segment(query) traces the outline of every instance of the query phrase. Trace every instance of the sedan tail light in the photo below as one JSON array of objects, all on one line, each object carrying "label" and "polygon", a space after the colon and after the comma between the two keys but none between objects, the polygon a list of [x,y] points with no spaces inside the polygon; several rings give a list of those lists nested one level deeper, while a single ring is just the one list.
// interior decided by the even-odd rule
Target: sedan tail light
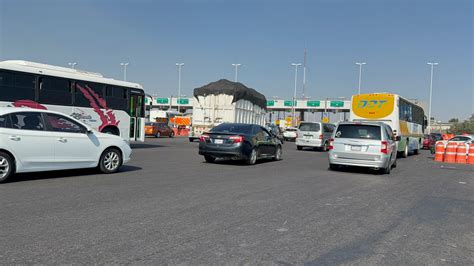
[{"label": "sedan tail light", "polygon": [[230,140],[234,141],[232,142],[235,143],[242,143],[244,141],[244,137],[242,136],[230,136],[229,139]]},{"label": "sedan tail light", "polygon": [[330,139],[329,144],[328,150],[329,148],[329,150],[333,150],[334,148],[333,144],[334,146],[334,139]]},{"label": "sedan tail light", "polygon": [[204,134],[200,136],[200,142],[205,142],[210,139],[210,136],[206,134]]},{"label": "sedan tail light", "polygon": [[381,152],[385,154],[388,154],[388,142],[386,141],[382,141],[381,144]]}]

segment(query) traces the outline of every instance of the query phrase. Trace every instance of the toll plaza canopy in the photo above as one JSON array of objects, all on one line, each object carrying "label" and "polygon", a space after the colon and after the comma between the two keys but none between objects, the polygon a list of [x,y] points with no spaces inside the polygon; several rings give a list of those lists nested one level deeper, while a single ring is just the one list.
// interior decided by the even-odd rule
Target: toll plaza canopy
[{"label": "toll plaza canopy", "polygon": [[199,88],[194,88],[194,96],[198,101],[198,96],[216,95],[223,94],[230,95],[234,97],[232,103],[242,99],[247,100],[260,107],[266,110],[267,103],[264,95],[253,89],[247,87],[243,84],[238,82],[234,82],[224,79],[223,79],[210,83]]}]

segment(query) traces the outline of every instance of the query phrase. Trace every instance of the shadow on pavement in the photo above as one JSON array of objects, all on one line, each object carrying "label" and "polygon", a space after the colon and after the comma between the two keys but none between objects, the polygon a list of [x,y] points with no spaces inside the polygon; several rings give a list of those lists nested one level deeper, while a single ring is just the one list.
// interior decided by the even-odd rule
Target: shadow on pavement
[{"label": "shadow on pavement", "polygon": [[[102,174],[100,171],[94,168],[88,168],[86,169],[60,170],[58,171],[36,172],[16,174],[9,178],[6,183],[13,183],[27,181],[31,181],[45,179],[68,178],[68,177],[85,176]],[[122,166],[117,174],[127,172],[131,172],[140,170],[143,168],[127,165]]]},{"label": "shadow on pavement", "polygon": [[159,144],[143,143],[134,143],[130,145],[132,149],[147,149],[152,148],[169,147],[164,145]]}]

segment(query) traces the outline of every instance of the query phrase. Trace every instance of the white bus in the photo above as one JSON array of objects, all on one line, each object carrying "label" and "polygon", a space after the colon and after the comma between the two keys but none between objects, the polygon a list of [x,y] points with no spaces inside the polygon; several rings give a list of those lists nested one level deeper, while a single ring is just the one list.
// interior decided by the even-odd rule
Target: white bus
[{"label": "white bus", "polygon": [[134,83],[119,81],[104,77],[100,74],[74,69],[24,61],[14,60],[0,62],[0,107],[24,107],[53,110],[69,115],[87,124],[101,132],[118,135],[127,140],[134,141],[144,141],[145,107],[144,99],[145,94],[141,85]]},{"label": "white bus", "polygon": [[408,100],[396,94],[384,93],[374,93],[370,94],[362,94],[352,96],[352,102],[350,112],[350,121],[381,121],[386,123],[391,126],[395,134],[402,138],[398,143],[398,153],[404,157],[407,157],[409,152],[418,153],[421,148],[423,136],[426,125],[426,119],[424,113],[423,108]]}]

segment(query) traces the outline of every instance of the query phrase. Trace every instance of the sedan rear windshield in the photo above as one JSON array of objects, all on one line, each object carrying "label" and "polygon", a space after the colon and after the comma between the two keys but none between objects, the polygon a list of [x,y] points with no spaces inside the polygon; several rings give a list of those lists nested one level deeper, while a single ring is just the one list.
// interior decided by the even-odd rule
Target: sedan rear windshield
[{"label": "sedan rear windshield", "polygon": [[300,131],[308,131],[315,132],[320,131],[320,125],[317,123],[302,123],[299,128]]},{"label": "sedan rear windshield", "polygon": [[222,124],[213,128],[210,132],[230,133],[250,134],[252,134],[252,125],[231,124]]},{"label": "sedan rear windshield", "polygon": [[368,125],[339,125],[336,132],[335,137],[338,138],[364,139],[379,140],[381,139],[381,130],[380,126]]}]

